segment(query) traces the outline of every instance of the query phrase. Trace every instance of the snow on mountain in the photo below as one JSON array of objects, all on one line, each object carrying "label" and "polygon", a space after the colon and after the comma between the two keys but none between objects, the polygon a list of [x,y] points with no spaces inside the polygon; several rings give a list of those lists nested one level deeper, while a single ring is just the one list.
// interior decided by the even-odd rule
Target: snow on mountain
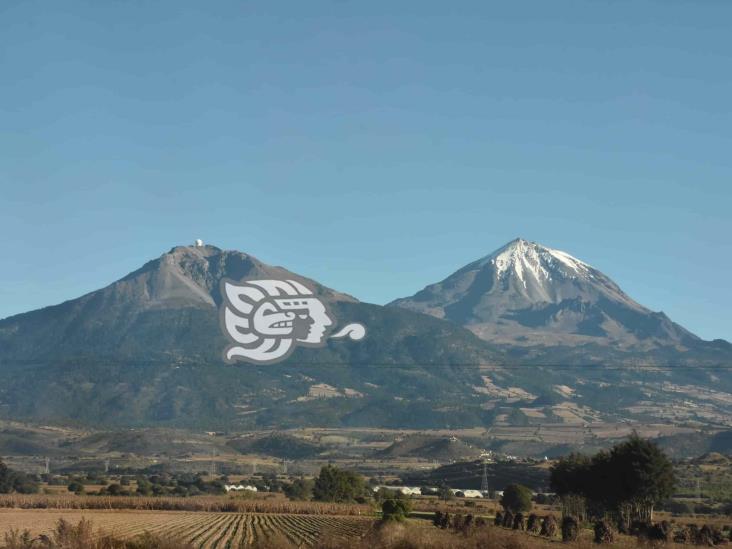
[{"label": "snow on mountain", "polygon": [[411,297],[396,300],[393,305],[451,320],[467,327],[486,340],[523,345],[579,344],[588,342],[646,347],[661,345],[680,345],[699,338],[669,320],[664,314],[650,311],[625,294],[617,284],[597,269],[567,253],[518,238],[487,256],[469,264],[440,282],[429,286]]},{"label": "snow on mountain", "polygon": [[526,285],[524,274],[531,275],[538,281],[551,281],[553,273],[568,277],[592,277],[591,267],[585,263],[564,252],[545,247],[518,238],[479,262],[481,266],[489,262],[495,266],[496,274],[499,278],[512,272]]}]

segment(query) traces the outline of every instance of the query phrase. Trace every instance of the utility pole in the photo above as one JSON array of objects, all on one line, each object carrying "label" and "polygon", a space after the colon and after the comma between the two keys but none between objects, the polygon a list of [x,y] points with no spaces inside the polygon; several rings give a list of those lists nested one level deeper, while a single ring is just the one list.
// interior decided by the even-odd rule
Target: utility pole
[{"label": "utility pole", "polygon": [[44,468],[45,474],[49,474],[50,472],[50,459],[51,458],[47,457],[45,459],[45,466]]}]

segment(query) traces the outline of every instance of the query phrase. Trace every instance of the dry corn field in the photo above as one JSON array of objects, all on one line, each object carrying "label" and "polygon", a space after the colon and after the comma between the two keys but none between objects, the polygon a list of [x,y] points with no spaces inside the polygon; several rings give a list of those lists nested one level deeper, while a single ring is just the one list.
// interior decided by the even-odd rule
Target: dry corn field
[{"label": "dry corn field", "polygon": [[26,509],[92,510],[187,511],[251,513],[301,514],[314,515],[364,516],[373,513],[368,505],[303,501],[289,501],[283,497],[259,497],[247,498],[220,496],[168,497],[111,497],[88,495],[79,496],[73,495],[39,495],[0,494],[0,508]]},{"label": "dry corn field", "polygon": [[169,535],[203,549],[231,549],[250,546],[254,544],[267,545],[270,541],[273,545],[312,546],[319,538],[342,539],[344,543],[362,537],[373,523],[373,518],[352,516],[258,513],[190,512],[181,511],[125,511],[26,509],[0,509],[0,537],[11,529],[23,530],[27,529],[36,536],[52,531],[58,519],[63,518],[74,524],[84,518],[91,521],[96,529],[123,538],[129,538],[148,532],[165,536]]}]

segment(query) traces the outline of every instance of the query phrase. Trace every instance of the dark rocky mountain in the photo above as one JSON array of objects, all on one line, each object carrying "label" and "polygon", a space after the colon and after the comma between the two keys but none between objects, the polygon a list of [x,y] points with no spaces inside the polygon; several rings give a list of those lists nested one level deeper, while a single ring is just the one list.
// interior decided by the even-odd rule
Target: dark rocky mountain
[{"label": "dark rocky mountain", "polygon": [[[73,422],[107,426],[135,426],[154,425],[234,429],[312,425],[409,425],[421,427],[454,423],[481,423],[486,413],[475,400],[471,386],[481,382],[478,373],[459,368],[464,364],[489,364],[499,355],[473,334],[453,324],[416,313],[364,303],[279,267],[267,265],[247,254],[208,246],[184,246],[175,248],[105,288],[63,303],[0,320],[0,417],[59,423]],[[224,364],[221,355],[226,343],[218,322],[219,286],[221,278],[265,277],[274,275],[304,282],[329,304],[340,326],[359,321],[368,327],[368,337],[360,342],[333,340],[325,348],[297,350],[282,364],[262,366]]]},{"label": "dark rocky mountain", "polygon": [[591,349],[602,358],[608,358],[608,349],[616,359],[622,351],[648,361],[669,361],[731,358],[730,345],[722,341],[706,342],[671,320],[663,312],[654,312],[636,302],[608,277],[590,265],[564,252],[521,239],[516,239],[489,255],[465,266],[442,281],[428,286],[413,296],[394,301],[391,305],[445,319],[468,328],[484,340],[513,348],[540,347],[548,348],[550,354],[566,360],[572,356],[572,349],[580,349],[583,361],[597,362],[587,350]]}]

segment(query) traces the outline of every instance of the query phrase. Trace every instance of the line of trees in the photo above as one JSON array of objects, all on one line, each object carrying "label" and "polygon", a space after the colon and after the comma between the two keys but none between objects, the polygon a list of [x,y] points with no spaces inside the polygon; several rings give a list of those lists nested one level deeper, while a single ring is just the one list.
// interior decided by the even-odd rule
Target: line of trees
[{"label": "line of trees", "polygon": [[573,453],[560,460],[551,468],[550,481],[552,490],[561,496],[564,516],[573,516],[584,521],[588,515],[598,518],[610,513],[615,515],[621,528],[628,529],[633,522],[652,523],[654,506],[672,495],[675,483],[672,463],[658,446],[634,433],[628,440],[616,445],[608,451],[602,451],[592,456]]},{"label": "line of trees", "polygon": [[28,474],[10,469],[0,460],[0,493],[19,493],[26,494],[38,492],[39,486],[37,479]]}]

